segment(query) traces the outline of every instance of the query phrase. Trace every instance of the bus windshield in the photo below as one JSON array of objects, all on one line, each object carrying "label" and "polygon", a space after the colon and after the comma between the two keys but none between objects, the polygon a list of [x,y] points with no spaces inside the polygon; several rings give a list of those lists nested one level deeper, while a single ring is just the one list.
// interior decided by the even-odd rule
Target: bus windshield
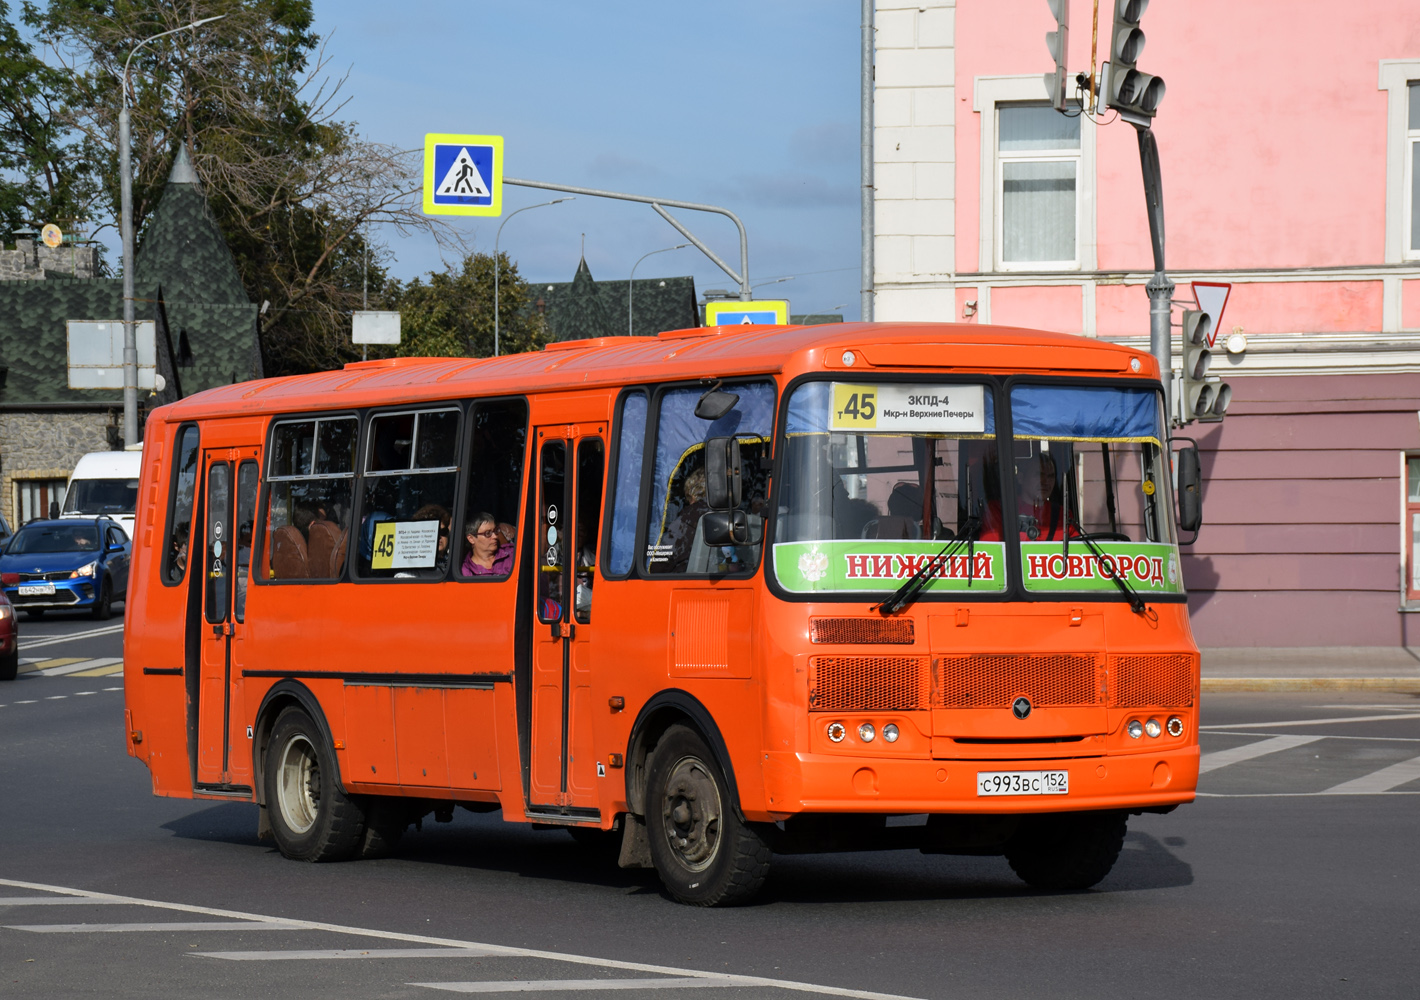
[{"label": "bus windshield", "polygon": [[66,496],[63,510],[65,514],[97,515],[102,514],[132,514],[135,510],[139,480],[130,478],[114,478],[110,479],[76,479],[71,482]]}]

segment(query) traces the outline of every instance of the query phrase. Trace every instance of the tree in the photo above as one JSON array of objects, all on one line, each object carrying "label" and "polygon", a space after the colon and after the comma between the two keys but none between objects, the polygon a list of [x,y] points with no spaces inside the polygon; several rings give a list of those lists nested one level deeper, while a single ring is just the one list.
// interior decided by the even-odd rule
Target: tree
[{"label": "tree", "polygon": [[352,123],[340,120],[342,81],[325,77],[327,62],[313,23],[310,0],[49,0],[42,9],[27,3],[25,19],[73,71],[73,91],[65,105],[66,123],[81,133],[112,215],[116,217],[119,198],[116,140],[123,65],[136,41],[210,16],[224,19],[147,44],[133,56],[129,94],[134,156],[134,217],[137,232],[155,207],[179,145],[186,147],[253,302],[265,303],[260,327],[265,368],[270,375],[334,367],[355,356],[349,342],[349,311],[359,307],[365,260],[377,300],[387,281],[381,248],[367,245],[372,227],[384,225],[400,234],[425,233],[447,247],[464,249],[458,233],[440,219],[423,216],[420,205],[421,173],[418,154],[362,138]]},{"label": "tree", "polygon": [[[386,301],[401,312],[402,342],[397,352],[401,356],[491,356],[494,352],[494,260],[491,254],[467,253],[458,265],[428,275],[427,282],[417,278],[392,290]],[[531,309],[532,291],[506,253],[499,253],[498,304],[500,354],[540,350],[547,341],[547,331],[541,316]]]},{"label": "tree", "polygon": [[73,90],[70,77],[39,59],[10,18],[9,5],[0,0],[0,172],[0,225],[6,235],[21,229],[37,230],[50,221],[67,230],[88,219],[98,190],[93,167],[76,136],[66,128],[61,111]]}]

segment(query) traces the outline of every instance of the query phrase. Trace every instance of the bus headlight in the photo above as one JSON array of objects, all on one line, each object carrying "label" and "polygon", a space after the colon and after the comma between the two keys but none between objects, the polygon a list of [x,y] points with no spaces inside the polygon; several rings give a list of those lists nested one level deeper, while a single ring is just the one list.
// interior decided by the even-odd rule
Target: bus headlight
[{"label": "bus headlight", "polygon": [[1146,722],[1144,727],[1145,731],[1150,738],[1156,738],[1160,736],[1162,731],[1162,727],[1157,719],[1151,718]]},{"label": "bus headlight", "polygon": [[873,741],[876,735],[875,727],[871,723],[865,722],[858,727],[858,734],[861,740],[866,743]]},{"label": "bus headlight", "polygon": [[1178,737],[1182,735],[1184,730],[1184,724],[1182,719],[1177,716],[1172,716],[1167,720],[1166,729],[1169,735],[1173,737]]},{"label": "bus headlight", "polygon": [[1128,734],[1131,738],[1138,739],[1143,735],[1143,725],[1136,719],[1129,722],[1126,728]]},{"label": "bus headlight", "polygon": [[894,724],[890,723],[884,726],[882,736],[889,743],[895,743],[898,739],[900,734],[898,727]]},{"label": "bus headlight", "polygon": [[828,725],[827,730],[827,735],[830,740],[835,743],[839,743],[843,741],[846,735],[846,728],[841,722],[833,722]]}]

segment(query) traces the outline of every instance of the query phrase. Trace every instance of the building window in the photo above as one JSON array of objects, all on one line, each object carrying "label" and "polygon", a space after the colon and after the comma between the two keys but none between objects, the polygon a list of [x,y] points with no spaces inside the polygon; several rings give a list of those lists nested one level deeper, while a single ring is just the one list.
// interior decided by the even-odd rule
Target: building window
[{"label": "building window", "polygon": [[1408,87],[1408,114],[1406,138],[1405,168],[1408,174],[1406,181],[1408,233],[1406,256],[1410,258],[1420,257],[1420,82],[1409,82]]},{"label": "building window", "polygon": [[16,508],[19,512],[19,523],[23,524],[35,519],[57,517],[64,498],[67,483],[65,479],[34,479],[17,481],[18,502]]},{"label": "building window", "polygon": [[1062,115],[1046,104],[1007,105],[997,107],[997,163],[999,267],[1004,268],[1078,267],[1078,203],[1077,190],[1081,156],[1080,117]]},{"label": "building window", "polygon": [[1405,571],[1404,589],[1407,602],[1420,602],[1420,456],[1413,455],[1406,458],[1406,501],[1404,515],[1404,558],[1403,563]]}]

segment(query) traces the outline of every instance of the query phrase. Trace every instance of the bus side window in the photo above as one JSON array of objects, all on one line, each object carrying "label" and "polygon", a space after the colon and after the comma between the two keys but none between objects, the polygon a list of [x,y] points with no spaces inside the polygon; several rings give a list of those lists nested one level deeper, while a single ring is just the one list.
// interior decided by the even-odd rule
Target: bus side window
[{"label": "bus side window", "polygon": [[[521,399],[478,401],[471,407],[466,500],[457,550],[460,576],[473,579],[506,579],[511,570],[516,548],[527,441],[527,403]],[[483,542],[469,536],[477,530],[490,531],[490,523],[496,533],[490,540],[486,534]]]},{"label": "bus side window", "polygon": [[636,391],[623,397],[616,458],[616,470],[611,499],[612,509],[604,576],[625,576],[631,571],[634,558],[636,525],[639,506],[644,462],[647,410],[647,397],[644,391]]},{"label": "bus side window", "polygon": [[187,566],[197,478],[198,428],[191,425],[180,429],[171,488],[172,493],[168,525],[163,552],[162,581],[169,586],[175,585],[184,579]]},{"label": "bus side window", "polygon": [[265,524],[263,575],[267,580],[336,580],[342,575],[348,544],[351,518],[358,420],[351,415],[277,423],[273,428],[268,464],[268,506]]},{"label": "bus side window", "polygon": [[453,551],[452,516],[458,473],[459,409],[449,407],[440,409],[379,414],[370,419],[366,468],[362,483],[361,520],[356,568],[360,576],[367,578],[445,580]]}]

